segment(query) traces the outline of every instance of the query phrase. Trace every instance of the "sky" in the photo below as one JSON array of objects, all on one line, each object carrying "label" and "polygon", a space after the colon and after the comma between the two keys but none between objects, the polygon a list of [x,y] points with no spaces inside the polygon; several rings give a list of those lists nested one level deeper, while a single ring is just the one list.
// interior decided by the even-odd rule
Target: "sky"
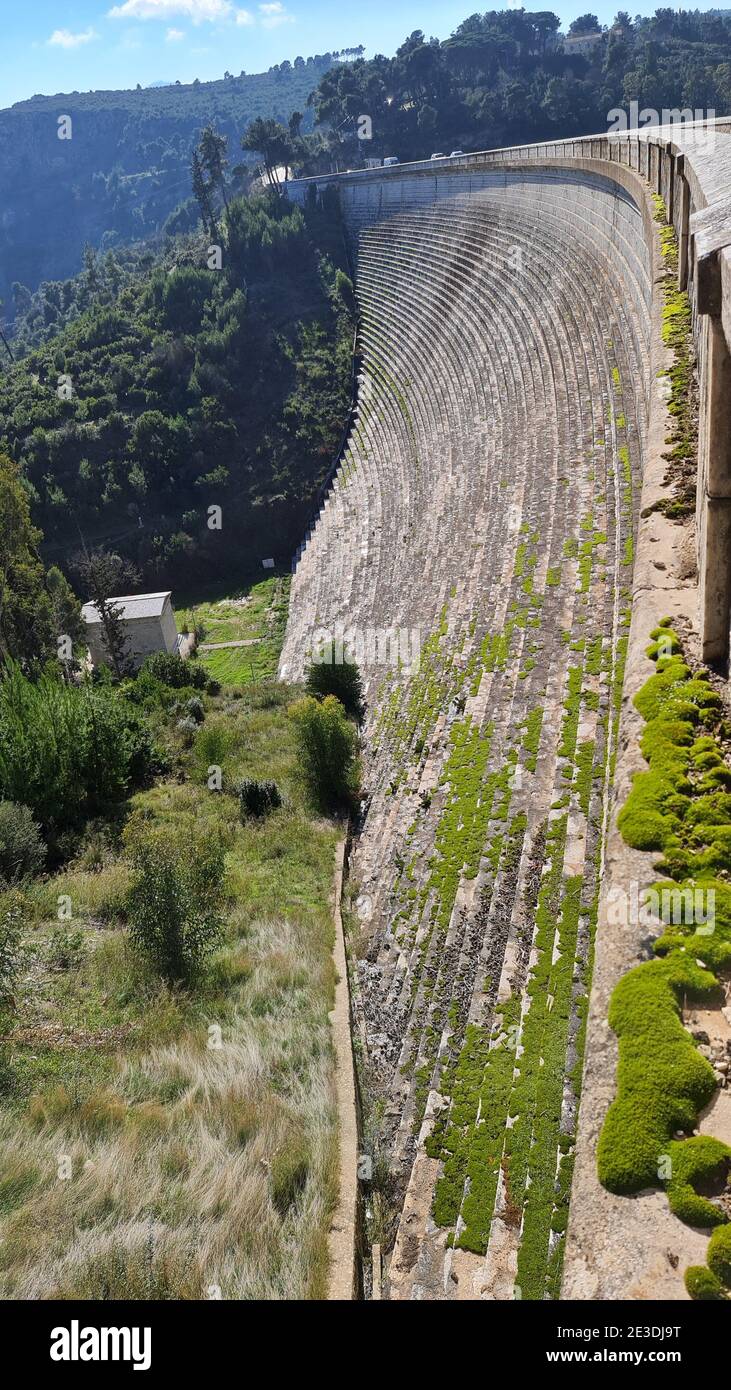
[{"label": "sky", "polygon": [[[377,52],[392,54],[408,33],[421,28],[428,37],[446,38],[461,20],[477,10],[502,7],[498,0],[451,0],[332,0],[115,0],[0,0],[0,108],[36,94],[132,87],[162,81],[222,78],[224,71],[255,73],[283,60],[364,44],[367,57]],[[526,10],[554,9],[566,28],[571,19],[590,10],[604,23],[610,23],[623,0],[556,0],[525,1]],[[632,14],[652,14],[660,0],[624,2]],[[687,7],[710,8],[694,0]]]}]

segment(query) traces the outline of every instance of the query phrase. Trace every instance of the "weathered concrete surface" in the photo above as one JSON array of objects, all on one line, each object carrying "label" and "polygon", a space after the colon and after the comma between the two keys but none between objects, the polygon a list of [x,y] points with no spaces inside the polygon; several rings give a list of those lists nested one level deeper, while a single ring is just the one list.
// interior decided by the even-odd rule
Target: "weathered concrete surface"
[{"label": "weathered concrete surface", "polygon": [[[386,1280],[390,1298],[511,1298],[519,1230],[504,1221],[501,1193],[486,1262],[461,1250],[451,1252],[431,1213],[441,1165],[424,1151],[432,1119],[450,1100],[442,1089],[444,1065],[459,1052],[467,1024],[489,1030],[497,1001],[515,992],[529,1012],[536,899],[543,865],[541,845],[565,795],[567,819],[560,894],[581,874],[589,903],[596,881],[617,638],[634,520],[630,483],[639,481],[650,383],[646,333],[651,292],[644,214],[628,194],[626,170],[616,182],[583,168],[575,178],[553,170],[509,173],[470,194],[409,210],[361,231],[357,288],[363,315],[361,345],[364,367],[357,418],[338,480],[296,568],[281,672],[299,674],[316,628],[404,628],[421,632],[423,670],[416,676],[366,669],[369,701],[366,778],[369,803],[352,864],[364,911],[356,993],[365,1036],[368,1083],[382,1103],[380,1139],[397,1182],[398,1233]],[[448,804],[447,772],[455,727],[478,730],[486,800],[520,745],[524,721],[539,711],[543,718],[535,765],[510,795],[510,819],[525,815],[525,835],[514,863],[506,852],[500,805],[485,823],[485,846],[439,915],[430,873]],[[586,805],[561,748],[574,655],[599,642],[597,672],[584,674],[576,739],[597,754]],[[583,986],[578,979],[566,1053],[567,1126],[574,1125],[573,1044]],[[582,916],[575,956],[587,960],[588,917]],[[485,654],[499,643],[499,661]]]},{"label": "weathered concrete surface", "polygon": [[[639,746],[643,722],[631,701],[655,667],[646,655],[652,629],[668,615],[683,633],[693,629],[698,599],[692,528],[678,526],[657,512],[642,516],[666,495],[664,456],[668,426],[664,380],[657,375],[673,360],[661,337],[661,303],[656,300],[652,308],[650,345],[653,385],[644,455],[644,473],[633,582],[633,610],[626,665],[616,770],[604,861],[574,1175],[562,1292],[566,1299],[684,1299],[683,1270],[690,1263],[703,1262],[708,1235],[691,1231],[671,1215],[665,1194],[659,1190],[632,1198],[616,1196],[601,1188],[596,1173],[596,1146],[606,1112],[616,1092],[617,1040],[607,1021],[609,998],[616,983],[626,971],[650,955],[648,935],[639,924],[616,922],[616,912],[607,920],[614,889],[629,893],[631,884],[645,886],[651,856],[628,848],[616,827],[616,812],[626,799],[634,773],[646,767]],[[656,281],[662,274],[661,258],[656,247],[653,268]]]},{"label": "weathered concrete surface", "polygon": [[[585,265],[579,275],[571,260],[576,238],[551,245],[554,190],[562,178],[568,219],[584,187],[607,192],[607,181],[637,199],[640,223],[632,229],[598,219],[596,234],[595,323],[603,324],[603,289],[612,264],[621,277],[614,302],[629,314],[621,333],[624,349],[637,352],[634,378],[619,370],[644,468],[642,510],[663,495],[667,430],[664,384],[655,375],[667,363],[659,333],[659,300],[630,268],[644,246],[655,246],[649,191],[660,192],[679,235],[679,284],[689,284],[702,389],[702,456],[706,475],[720,479],[720,500],[704,482],[699,489],[700,595],[692,526],[678,527],[655,514],[640,520],[615,790],[607,830],[563,1298],[684,1298],[682,1271],[704,1257],[708,1237],[676,1222],[661,1192],[617,1199],[598,1187],[595,1142],[615,1090],[616,1041],[606,1021],[608,998],[619,976],[648,953],[639,929],[609,920],[605,897],[611,888],[647,880],[647,857],[629,852],[615,830],[615,812],[641,765],[638,720],[630,701],[652,668],[644,654],[651,628],[664,616],[672,617],[698,655],[711,655],[711,620],[728,636],[727,562],[718,543],[719,500],[725,506],[724,342],[731,326],[731,248],[725,243],[721,203],[731,184],[731,138],[721,123],[710,149],[704,131],[643,132],[640,140],[597,138],[460,159],[458,174],[423,166],[340,181],[352,226],[375,226],[377,261],[362,251],[368,311],[394,294],[403,296],[402,329],[392,308],[370,325],[373,366],[363,377],[363,405],[335,494],[329,499],[295,576],[293,615],[282,661],[295,674],[305,658],[306,634],[314,623],[415,622],[433,632],[439,603],[446,605],[448,640],[467,663],[474,637],[505,622],[512,542],[525,518],[539,514],[551,525],[551,540],[536,569],[537,589],[544,594],[557,538],[569,520],[558,505],[550,399],[562,378],[564,346],[552,352],[544,396],[523,409],[538,433],[526,435],[514,370],[494,375],[491,366],[519,350],[540,380],[546,343],[506,287],[494,325],[482,329],[484,350],[469,318],[480,320],[491,254],[525,237],[555,259],[551,276],[538,271],[528,294],[552,325],[581,300]],[[441,1060],[455,1043],[454,1024],[443,1030],[435,1058],[427,1047],[425,1024],[445,1016],[433,1002],[434,992],[456,1005],[461,1022],[490,1024],[490,1000],[478,988],[479,972],[497,969],[500,998],[519,979],[531,855],[559,765],[550,739],[543,739],[527,803],[528,829],[516,881],[493,880],[483,861],[476,878],[462,878],[446,938],[425,960],[431,1003],[413,989],[423,969],[430,904],[406,934],[395,863],[416,848],[415,883],[432,851],[453,708],[446,698],[418,767],[409,767],[399,795],[389,797],[389,780],[399,762],[381,734],[379,751],[368,760],[371,800],[356,859],[368,946],[357,982],[373,1074],[386,1100],[384,1138],[403,1185],[403,1207],[387,1280],[391,1298],[513,1298],[520,1231],[500,1189],[486,1257],[449,1249],[432,1216],[440,1163],[425,1153],[424,1142],[446,1101],[440,1090]],[[483,726],[497,716],[497,755],[504,758],[511,731],[534,697],[558,718],[566,669],[552,642],[537,675],[526,672],[520,701],[515,671],[506,677],[485,671],[464,712]],[[458,253],[459,227],[435,282],[431,246],[445,233],[446,215],[463,217],[465,207],[493,208],[498,235],[469,282],[448,267]],[[472,409],[477,441],[487,446],[483,476],[508,461],[500,475],[511,499],[475,487],[479,455],[463,436]],[[565,338],[580,359],[618,328],[602,326],[594,339],[582,310]],[[701,1132],[724,1136],[731,1130],[729,1092],[720,1093],[701,1121]],[[581,873],[588,842],[574,805],[564,872]],[[568,596],[552,621],[570,632],[577,613]],[[429,1069],[429,1093],[423,1110],[415,1101],[414,1076]],[[394,374],[396,407],[384,404],[382,366]],[[546,451],[525,471],[525,449],[536,451],[536,439],[549,435]],[[419,221],[436,218],[416,250],[408,244]],[[384,708],[388,687],[373,679],[370,706]],[[490,384],[486,409],[474,382],[485,372]],[[407,831],[420,806],[426,815],[415,841]],[[390,360],[402,336],[419,347]],[[729,1017],[701,1021],[720,1037]],[[590,375],[604,414],[607,388]],[[582,739],[595,732],[588,714],[581,716]],[[455,483],[465,491],[464,505],[454,499]],[[661,274],[655,247],[652,278]],[[438,347],[434,364],[421,360]]]}]

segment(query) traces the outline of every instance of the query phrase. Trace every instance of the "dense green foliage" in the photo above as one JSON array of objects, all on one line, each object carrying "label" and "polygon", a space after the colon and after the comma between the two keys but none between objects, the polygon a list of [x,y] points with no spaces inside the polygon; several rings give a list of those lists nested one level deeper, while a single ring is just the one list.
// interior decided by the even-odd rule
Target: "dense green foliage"
[{"label": "dense green foliage", "polygon": [[238,791],[239,795],[240,815],[243,823],[250,817],[261,818],[271,811],[280,807],[282,803],[281,795],[275,781],[267,779],[245,778],[240,784]]},{"label": "dense green foliage", "polygon": [[328,695],[320,702],[311,696],[306,696],[292,707],[291,714],[295,726],[301,766],[305,782],[314,801],[323,806],[346,804],[356,795],[358,772],[357,759],[358,741],[356,728],[348,719],[341,703],[332,695]]},{"label": "dense green foliage", "polygon": [[[8,904],[7,899],[0,909],[0,1014],[11,1003],[20,967],[22,926],[22,913],[18,903]],[[0,1092],[5,1080],[6,1059],[3,1049],[0,1053]]]},{"label": "dense green foliage", "polygon": [[144,663],[143,671],[137,680],[138,687],[144,683],[144,676],[148,676],[153,680],[173,689],[191,687],[195,689],[204,689],[208,679],[204,668],[194,661],[184,661],[177,653],[157,652],[147,658]]},{"label": "dense green foliage", "polygon": [[135,839],[130,852],[134,875],[126,904],[132,941],[169,983],[188,983],[195,978],[206,958],[220,942],[222,930],[221,906],[224,869],[224,849],[221,838],[208,831],[179,837],[169,830],[157,830]]},{"label": "dense green foliage", "polygon": [[[367,156],[397,155],[401,160],[427,157],[434,151],[467,150],[606,131],[610,112],[636,99],[640,109],[712,108],[720,115],[731,109],[731,15],[658,9],[652,18],[619,14],[611,31],[597,32],[597,43],[586,54],[556,42],[560,19],[550,11],[535,12],[509,8],[469,16],[442,43],[415,30],[390,59],[382,55],[346,66],[338,64],[325,73],[313,98],[317,118],[339,133],[328,142],[331,151],[341,149],[350,165]],[[365,112],[372,118],[372,140],[366,144],[357,138],[357,117]],[[600,26],[581,24],[581,33]]]},{"label": "dense green foliage", "polygon": [[[335,276],[345,248],[337,210],[293,209],[273,192],[259,198],[233,200],[221,226],[222,269],[208,269],[208,240],[199,236],[182,241],[158,263],[140,262],[121,276],[115,297],[109,265],[96,265],[97,291],[89,291],[89,268],[73,284],[84,310],[66,329],[0,378],[0,441],[22,469],[36,521],[44,531],[49,554],[67,560],[70,536],[80,527],[89,543],[110,542],[138,565],[145,580],[161,575],[169,586],[181,578],[242,573],[242,554],[251,569],[272,554],[288,562],[338,442],[348,410],[352,332],[351,312],[336,289]],[[222,508],[218,524],[211,518],[210,506]]]},{"label": "dense green foliage", "polygon": [[0,665],[11,659],[27,665],[59,654],[58,638],[65,633],[73,642],[79,639],[81,629],[80,608],[62,574],[55,567],[46,574],[39,554],[41,534],[31,522],[29,500],[17,466],[4,454],[0,452],[0,624]]},{"label": "dense green foliage", "polygon": [[68,685],[52,670],[33,683],[15,663],[10,663],[0,684],[0,797],[26,805],[45,831],[55,835],[82,824],[91,815],[102,812],[122,800],[131,789],[142,784],[159,766],[149,732],[137,712],[111,686]]},{"label": "dense green foliage", "polygon": [[685,1272],[685,1286],[691,1298],[697,1301],[723,1301],[726,1297],[721,1283],[711,1271],[705,1266],[691,1266]]},{"label": "dense green foliage", "polygon": [[331,694],[337,698],[350,716],[360,722],[364,713],[364,706],[362,682],[357,664],[347,659],[340,661],[315,661],[308,668],[305,684],[308,693],[319,700]]},{"label": "dense green foliage", "polygon": [[46,849],[39,828],[27,806],[2,799],[0,803],[0,892],[13,885],[33,876],[42,870],[46,856]]}]

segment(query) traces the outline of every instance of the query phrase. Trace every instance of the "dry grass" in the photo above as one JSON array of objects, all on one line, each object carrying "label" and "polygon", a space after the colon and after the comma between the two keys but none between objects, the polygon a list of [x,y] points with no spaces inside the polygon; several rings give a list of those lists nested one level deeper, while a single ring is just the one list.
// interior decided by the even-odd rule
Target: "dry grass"
[{"label": "dry grass", "polygon": [[[336,1122],[332,1083],[333,1059],[328,1017],[334,988],[330,895],[336,827],[312,819],[299,799],[287,713],[278,698],[268,709],[252,709],[240,701],[226,713],[237,733],[227,753],[226,772],[278,776],[288,803],[261,825],[239,826],[233,797],[211,793],[202,784],[195,748],[190,755],[191,782],[164,784],[136,798],[135,813],[160,822],[215,815],[227,828],[229,909],[226,941],[200,988],[182,996],[157,982],[131,953],[114,910],[126,883],[126,864],[106,851],[97,869],[73,866],[28,895],[30,956],[13,1029],[25,1041],[16,1047],[16,1084],[0,1110],[0,1298],[299,1299],[324,1296],[327,1278],[327,1232],[336,1194]],[[73,898],[84,939],[70,967],[61,970],[49,944],[53,924],[44,918],[64,891]]]}]

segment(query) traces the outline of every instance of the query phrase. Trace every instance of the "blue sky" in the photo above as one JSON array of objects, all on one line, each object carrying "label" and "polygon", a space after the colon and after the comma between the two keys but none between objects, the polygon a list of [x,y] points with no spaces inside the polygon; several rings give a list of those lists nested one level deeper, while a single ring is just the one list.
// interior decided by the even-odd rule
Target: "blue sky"
[{"label": "blue sky", "polygon": [[[160,80],[220,78],[225,70],[259,72],[284,59],[364,44],[368,53],[392,53],[408,32],[420,27],[429,36],[446,37],[466,15],[489,7],[490,0],[449,3],[439,0],[302,0],[144,0],[13,0],[2,0],[0,7],[0,107],[35,94],[144,85]],[[572,18],[591,9],[604,22],[610,22],[622,2],[592,4],[590,0],[569,0],[553,5],[547,0],[524,4],[526,9],[555,9],[567,26]],[[631,13],[653,13],[658,0],[647,4],[624,2]]]}]

